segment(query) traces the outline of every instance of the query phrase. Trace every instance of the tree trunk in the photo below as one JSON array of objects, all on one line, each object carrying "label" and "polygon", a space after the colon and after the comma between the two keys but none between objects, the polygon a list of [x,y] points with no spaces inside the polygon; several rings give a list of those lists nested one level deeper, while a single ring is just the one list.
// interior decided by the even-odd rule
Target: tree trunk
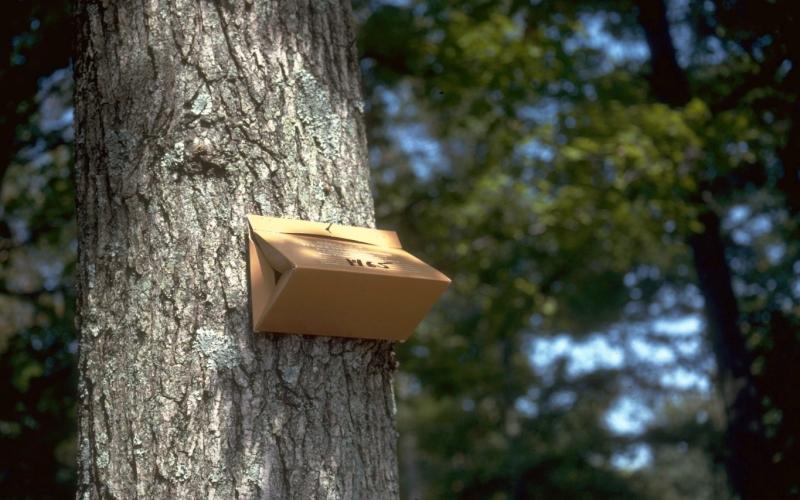
[{"label": "tree trunk", "polygon": [[392,498],[398,496],[392,375],[394,364],[391,343],[251,332],[246,275],[246,212],[368,226],[374,225],[355,43],[349,3],[288,0],[114,2],[85,0],[78,2],[78,53],[76,63],[76,136],[79,240],[78,307],[80,335],[79,496],[127,498]]},{"label": "tree trunk", "polygon": [[738,304],[731,284],[732,278],[725,254],[725,247],[720,231],[720,218],[708,209],[700,214],[699,220],[703,225],[703,231],[689,238],[699,287],[704,297],[704,308],[717,365],[717,390],[725,406],[726,424],[724,445],[725,451],[725,464],[728,480],[734,492],[742,499],[759,498],[759,493],[767,485],[761,483],[769,477],[770,462],[761,423],[760,403],[761,397],[750,373],[751,360],[744,335],[739,325],[740,319]]},{"label": "tree trunk", "polygon": [[[734,492],[739,498],[758,498],[769,478],[767,472],[772,464],[767,456],[760,416],[760,396],[750,373],[751,360],[744,333],[740,327],[740,314],[733,288],[731,272],[725,256],[725,243],[720,232],[720,217],[703,200],[701,193],[693,201],[699,213],[697,220],[704,229],[688,238],[688,244],[691,249],[699,288],[703,297],[709,337],[715,356],[717,368],[717,389],[725,407],[726,421],[724,458],[728,481]],[[638,18],[647,39],[651,60],[650,88],[654,98],[663,103],[675,107],[685,106],[693,96],[685,72],[678,64],[675,47],[669,29],[665,2],[661,0],[637,0]]]}]

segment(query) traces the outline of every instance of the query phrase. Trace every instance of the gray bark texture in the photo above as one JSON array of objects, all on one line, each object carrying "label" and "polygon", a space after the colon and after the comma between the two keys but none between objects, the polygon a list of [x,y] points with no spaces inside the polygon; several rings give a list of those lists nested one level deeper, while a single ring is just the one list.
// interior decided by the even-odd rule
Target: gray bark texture
[{"label": "gray bark texture", "polygon": [[79,498],[397,498],[398,492],[392,375],[395,365],[391,343],[251,332],[246,269],[246,212],[366,226],[374,225],[354,32],[348,0],[186,0],[102,1],[80,0],[77,5],[76,130],[79,243],[78,306],[80,335]]}]

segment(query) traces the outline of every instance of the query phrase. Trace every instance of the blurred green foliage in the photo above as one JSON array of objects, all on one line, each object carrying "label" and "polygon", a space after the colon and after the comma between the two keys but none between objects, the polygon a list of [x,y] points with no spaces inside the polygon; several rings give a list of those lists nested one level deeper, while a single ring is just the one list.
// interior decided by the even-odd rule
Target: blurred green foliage
[{"label": "blurred green foliage", "polygon": [[[786,387],[799,377],[797,204],[797,166],[789,150],[796,119],[798,50],[790,28],[797,19],[796,2],[669,2],[667,14],[679,64],[674,80],[662,80],[664,61],[650,53],[641,5],[657,11],[661,2],[601,1],[473,1],[364,2],[361,37],[379,218],[454,278],[454,286],[442,305],[403,351],[399,394],[405,494],[427,498],[725,498],[721,464],[734,460],[753,468],[734,480],[734,494],[755,498],[753,491],[776,498],[799,494],[798,409]],[[703,324],[704,347],[684,350],[657,326],[700,315],[713,290],[698,287],[691,239],[716,229],[704,225],[708,212],[722,220],[722,248],[733,277],[719,286],[735,290],[742,316],[731,319],[750,348],[736,361],[750,368],[747,390],[758,400],[751,443],[723,442],[724,412],[714,393],[690,384],[674,384],[676,369],[711,378],[713,331]],[[622,363],[606,363],[604,369],[570,373],[557,363],[554,377],[532,362],[531,346],[543,338],[567,334],[575,346],[605,336],[621,350],[646,342],[645,353],[626,352]],[[607,418],[624,401],[636,400],[654,413],[644,431],[625,434]],[[651,452],[645,467],[633,470],[619,459],[641,444]],[[660,347],[674,349],[667,362],[659,361]],[[766,365],[781,376],[761,374]]]},{"label": "blurred green foliage", "polygon": [[[705,230],[702,214],[710,210],[720,218],[723,247],[741,313],[735,320],[747,344],[746,362],[759,406],[754,463],[771,471],[765,478],[745,478],[771,498],[798,496],[800,409],[790,390],[800,378],[798,215],[800,211],[798,184],[798,48],[791,35],[799,7],[793,2],[671,0],[668,14],[681,71],[690,92],[679,105],[659,97],[678,81],[658,81],[636,2],[620,0],[355,1],[367,104],[367,122],[379,225],[399,229],[405,245],[453,277],[453,287],[410,342],[399,347],[401,366],[397,379],[403,495],[407,498],[728,498],[722,465],[733,449],[723,438],[726,414],[714,388],[713,337],[702,318],[704,298],[688,241]],[[5,44],[0,78],[7,90],[0,118],[2,180],[0,230],[0,497],[68,496],[74,481],[74,351],[72,274],[75,252],[73,210],[70,103],[68,2],[16,2],[0,23]]]},{"label": "blurred green foliage", "polygon": [[36,2],[11,1],[5,7],[0,23],[0,80],[4,94],[0,106],[0,381],[0,495],[4,498],[66,497],[74,494],[76,422],[74,412],[76,376],[73,276],[75,255],[74,195],[72,182],[71,77],[68,67],[71,45],[70,7],[68,1]]}]

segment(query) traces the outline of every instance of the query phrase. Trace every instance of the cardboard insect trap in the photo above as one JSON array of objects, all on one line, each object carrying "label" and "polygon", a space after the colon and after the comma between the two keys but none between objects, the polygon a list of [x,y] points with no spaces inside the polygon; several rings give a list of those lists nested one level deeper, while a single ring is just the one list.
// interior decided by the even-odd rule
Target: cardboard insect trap
[{"label": "cardboard insect trap", "polygon": [[248,215],[250,229],[249,248],[249,269],[253,330],[258,331],[380,339],[403,341],[407,339],[451,282],[445,275],[404,250],[395,232],[382,230],[305,221]]}]

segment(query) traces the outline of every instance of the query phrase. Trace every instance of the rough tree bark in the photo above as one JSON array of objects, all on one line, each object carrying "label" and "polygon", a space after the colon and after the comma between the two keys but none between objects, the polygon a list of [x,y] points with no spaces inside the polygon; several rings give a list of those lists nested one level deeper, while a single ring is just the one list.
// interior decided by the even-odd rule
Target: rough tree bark
[{"label": "rough tree bark", "polygon": [[356,51],[348,1],[285,0],[119,2],[80,0],[77,10],[79,32],[75,92],[79,242],[80,416],[79,497],[152,498],[392,498],[398,495],[392,376],[394,361],[390,343],[251,333],[248,308],[245,213],[255,213],[370,226],[373,221]]}]

